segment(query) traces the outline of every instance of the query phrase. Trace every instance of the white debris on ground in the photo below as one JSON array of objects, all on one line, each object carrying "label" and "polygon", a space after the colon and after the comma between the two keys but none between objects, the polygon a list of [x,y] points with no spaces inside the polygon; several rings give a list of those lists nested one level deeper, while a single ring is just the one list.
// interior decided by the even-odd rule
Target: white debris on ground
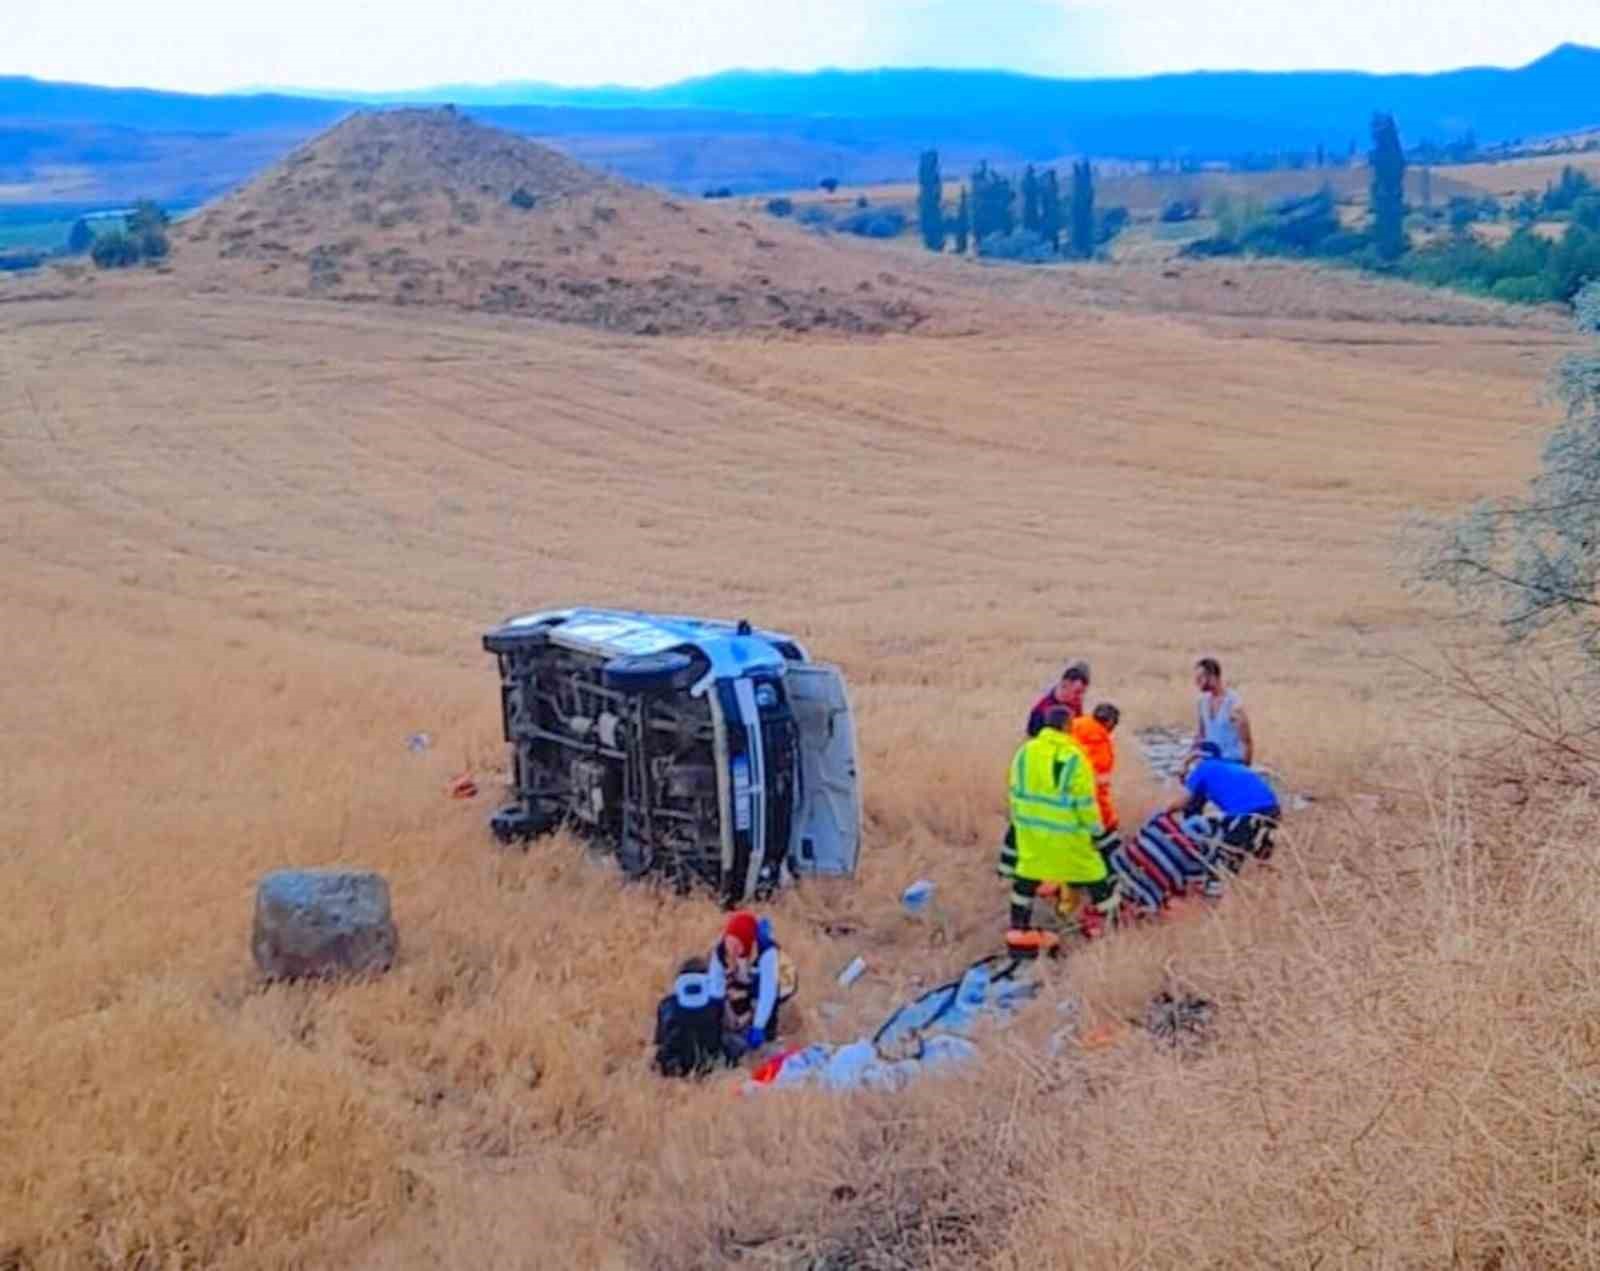
[{"label": "white debris on ground", "polygon": [[981,1054],[972,1037],[982,1026],[1003,1027],[1041,991],[1032,967],[991,957],[970,966],[959,979],[929,991],[898,1008],[875,1034],[844,1045],[814,1044],[783,1055],[766,1078],[748,1080],[740,1089],[747,1092],[815,1084],[830,1090],[863,1089],[897,1090],[932,1070],[974,1062]]},{"label": "white debris on ground", "polygon": [[1155,726],[1138,730],[1135,735],[1138,746],[1152,770],[1163,779],[1181,780],[1183,767],[1193,745],[1192,735],[1177,728]]},{"label": "white debris on ground", "polygon": [[[1136,731],[1135,737],[1139,750],[1154,773],[1165,781],[1181,782],[1185,762],[1193,746],[1193,733],[1175,727],[1153,726]],[[1283,799],[1283,806],[1290,811],[1302,811],[1316,801],[1314,795],[1295,791]],[[1283,796],[1284,782],[1280,773],[1265,765],[1255,765],[1256,770]]]}]

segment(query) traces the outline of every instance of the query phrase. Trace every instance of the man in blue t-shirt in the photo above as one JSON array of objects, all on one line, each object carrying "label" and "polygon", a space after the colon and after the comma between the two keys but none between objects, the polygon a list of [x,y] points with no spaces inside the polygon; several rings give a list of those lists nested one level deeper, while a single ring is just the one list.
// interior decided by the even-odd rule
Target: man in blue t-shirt
[{"label": "man in blue t-shirt", "polygon": [[[1238,872],[1246,853],[1264,862],[1273,852],[1273,833],[1278,827],[1282,814],[1277,794],[1262,776],[1245,764],[1221,758],[1218,745],[1204,741],[1197,746],[1184,776],[1185,793],[1171,804],[1168,812],[1204,821],[1204,831],[1219,847],[1221,859],[1231,872]],[[1208,805],[1218,810],[1207,814]]]},{"label": "man in blue t-shirt", "polygon": [[1208,803],[1214,805],[1226,817],[1260,816],[1278,819],[1281,814],[1277,796],[1266,780],[1244,763],[1220,758],[1220,747],[1211,742],[1200,742],[1184,778],[1185,795],[1174,802],[1169,811],[1193,815],[1203,812]]}]

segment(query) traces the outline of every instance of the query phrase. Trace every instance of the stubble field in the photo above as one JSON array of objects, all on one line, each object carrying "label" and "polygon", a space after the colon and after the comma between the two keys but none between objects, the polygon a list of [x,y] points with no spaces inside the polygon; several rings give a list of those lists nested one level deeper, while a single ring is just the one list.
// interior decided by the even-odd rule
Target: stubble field
[{"label": "stubble field", "polygon": [[[1318,319],[1317,273],[1278,274],[1294,304],[1159,316],[1126,296],[1009,319],[1015,287],[973,289],[971,334],[870,339],[628,339],[505,319],[135,287],[0,306],[0,567],[6,579],[0,820],[0,1020],[0,1264],[34,1267],[929,1265],[1439,1265],[1454,1247],[1507,1266],[1586,1260],[1581,1235],[1530,1236],[1593,1201],[1565,1098],[1587,1037],[1558,1070],[1502,1032],[1485,1052],[1466,994],[1512,992],[1515,973],[1584,992],[1586,969],[1525,929],[1483,942],[1499,899],[1458,894],[1449,869],[1399,876],[1357,793],[1396,811],[1412,848],[1457,861],[1463,824],[1416,801],[1443,781],[1409,757],[1416,684],[1394,655],[1426,645],[1438,614],[1402,587],[1395,536],[1407,519],[1517,484],[1538,452],[1537,386],[1563,341],[1535,322],[1387,322],[1381,305]],[[1318,802],[1293,825],[1284,855],[1212,914],[1115,940],[1048,971],[1050,997],[1075,992],[1113,1022],[1174,976],[1225,1003],[1221,1052],[1183,1066],[1133,1038],[1051,1066],[1024,1025],[982,1072],[900,1096],[737,1100],[728,1085],[665,1087],[645,1067],[652,1008],[676,962],[716,934],[714,907],[628,887],[565,840],[502,855],[483,831],[501,756],[495,676],[478,634],[508,613],[563,601],[672,607],[787,626],[847,671],[859,716],[868,825],[860,879],[783,897],[774,917],[802,972],[801,1036],[839,1039],[998,942],[1005,896],[991,870],[1007,761],[1028,704],[1066,657],[1086,657],[1128,730],[1187,719],[1192,658],[1215,652],[1247,698],[1265,762]],[[384,981],[340,989],[257,987],[246,953],[252,885],[267,868],[329,862],[380,868],[393,886],[403,957]],[[894,897],[919,875],[937,881],[952,918],[944,940],[900,919]],[[1160,796],[1127,742],[1118,784],[1127,820]],[[855,953],[873,968],[828,1021],[815,1009]],[[1517,901],[1572,924],[1568,951],[1592,948],[1592,915],[1553,911],[1543,893]],[[1485,1212],[1480,1198],[1538,1188],[1554,1209]],[[1523,1160],[1509,1123],[1544,1126],[1550,1160]],[[1520,1103],[1510,1112],[1480,1092],[1507,1064]],[[475,803],[445,797],[463,768],[485,788]],[[1374,988],[1374,973],[1410,956],[1416,972]]]}]

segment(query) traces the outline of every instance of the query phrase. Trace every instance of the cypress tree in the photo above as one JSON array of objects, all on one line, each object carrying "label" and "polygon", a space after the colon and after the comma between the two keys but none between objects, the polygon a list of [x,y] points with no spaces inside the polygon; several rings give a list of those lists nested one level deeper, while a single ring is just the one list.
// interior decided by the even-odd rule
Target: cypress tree
[{"label": "cypress tree", "polygon": [[1062,224],[1062,212],[1059,183],[1056,170],[1047,169],[1040,184],[1040,216],[1039,233],[1059,255]]},{"label": "cypress tree", "polygon": [[971,228],[971,216],[969,198],[967,189],[964,185],[961,189],[956,216],[953,225],[955,244],[955,250],[958,255],[963,255],[967,252]]},{"label": "cypress tree", "polygon": [[1088,160],[1074,163],[1071,214],[1071,247],[1073,255],[1081,259],[1091,258],[1094,253],[1096,238],[1093,179],[1092,169]]},{"label": "cypress tree", "polygon": [[972,175],[970,185],[971,195],[970,218],[971,231],[975,246],[981,245],[983,238],[993,231],[987,220],[989,212],[988,187],[991,177],[986,161],[980,163]]},{"label": "cypress tree", "polygon": [[1034,168],[1031,164],[1026,167],[1022,182],[1023,213],[1022,222],[1024,230],[1039,232],[1041,227],[1041,194],[1040,183]]},{"label": "cypress tree", "polygon": [[1374,114],[1372,122],[1373,149],[1370,156],[1372,172],[1370,195],[1373,240],[1379,257],[1387,262],[1397,260],[1406,250],[1404,225],[1405,207],[1404,183],[1406,162],[1396,123],[1391,114]]},{"label": "cypress tree", "polygon": [[945,225],[942,194],[942,183],[937,150],[928,150],[922,154],[919,172],[919,218],[923,241],[929,251],[943,252],[945,244]]},{"label": "cypress tree", "polygon": [[988,168],[985,162],[973,173],[971,214],[973,237],[980,248],[983,240],[994,234],[1009,234],[1015,226],[1014,204],[1015,193],[1009,180]]}]

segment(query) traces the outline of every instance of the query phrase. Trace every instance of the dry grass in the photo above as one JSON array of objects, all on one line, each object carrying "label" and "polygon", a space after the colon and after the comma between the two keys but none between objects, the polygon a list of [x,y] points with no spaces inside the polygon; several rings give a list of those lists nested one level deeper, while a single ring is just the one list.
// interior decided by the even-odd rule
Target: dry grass
[{"label": "dry grass", "polygon": [[[1024,1265],[1038,1242],[1055,1237],[1082,1265],[1278,1265],[1540,1267],[1593,1265],[1600,1185],[1596,1163],[1595,1006],[1594,806],[1586,794],[1544,792],[1519,817],[1485,804],[1436,753],[1397,754],[1421,798],[1402,822],[1325,824],[1298,840],[1278,879],[1241,889],[1224,913],[1160,954],[1162,967],[1219,1001],[1227,1023],[1214,1053],[1192,1064],[1143,1058],[1136,1040],[1065,1073],[1063,1095],[1072,1099],[1073,1188],[1044,1180],[999,1265]],[[1076,1194],[1093,1202],[1068,1210]]]},{"label": "dry grass", "polygon": [[[27,1266],[700,1266],[1117,1265],[1547,1265],[1585,1262],[1594,936],[1581,804],[1512,825],[1411,811],[1379,833],[1351,822],[1339,792],[1416,785],[1390,753],[1412,685],[1385,653],[1424,640],[1435,616],[1394,581],[1393,532],[1414,508],[1445,509],[1516,479],[1536,451],[1528,401],[1561,343],[1533,328],[1281,320],[1265,306],[1229,322],[1092,311],[999,334],[1014,283],[998,283],[977,311],[989,334],[852,343],[628,340],[486,318],[127,289],[0,308],[0,566],[5,572],[0,890],[12,901],[0,938],[0,1259]],[[1183,1067],[1134,1040],[1054,1065],[1035,1046],[1056,1018],[1048,999],[979,1074],[891,1099],[737,1101],[727,1085],[664,1087],[644,1067],[651,1009],[677,959],[711,939],[714,911],[632,887],[564,841],[498,855],[482,829],[500,752],[493,677],[477,633],[509,611],[564,599],[673,605],[791,625],[848,670],[861,718],[869,838],[858,884],[784,896],[776,920],[803,973],[799,1036],[848,1036],[908,992],[994,947],[1005,903],[991,872],[1004,762],[1031,697],[1067,654],[1088,656],[1129,729],[1184,717],[1191,657],[1217,650],[1247,693],[1267,760],[1325,802],[1296,826],[1281,863],[1209,917],[1125,938],[1050,972],[1049,1000],[1081,992],[1099,1019],[1120,1019],[1172,974],[1224,1003],[1219,1053]],[[246,949],[252,883],[270,867],[335,862],[381,868],[393,885],[403,955],[383,981],[340,989],[257,988]],[[894,897],[916,875],[935,878],[952,911],[948,940],[901,920]],[[858,951],[873,968],[824,1020],[832,975]],[[1120,795],[1131,819],[1158,796],[1129,756]],[[491,788],[476,805],[443,797],[462,766]],[[1319,274],[1300,273],[1298,309],[1316,308]],[[423,756],[403,744],[419,728],[438,740]]]},{"label": "dry grass", "polygon": [[1526,192],[1542,194],[1547,185],[1559,181],[1563,168],[1572,167],[1586,174],[1593,180],[1600,179],[1600,153],[1577,153],[1511,160],[1503,162],[1454,166],[1447,169],[1451,179],[1482,193],[1487,193],[1502,199],[1515,198]]},{"label": "dry grass", "polygon": [[911,330],[959,306],[953,298],[885,276],[872,253],[827,244],[795,226],[609,179],[538,143],[476,123],[448,109],[364,113],[349,118],[180,227],[174,235],[173,283],[181,287],[517,314],[641,334],[739,330],[885,332]]}]

